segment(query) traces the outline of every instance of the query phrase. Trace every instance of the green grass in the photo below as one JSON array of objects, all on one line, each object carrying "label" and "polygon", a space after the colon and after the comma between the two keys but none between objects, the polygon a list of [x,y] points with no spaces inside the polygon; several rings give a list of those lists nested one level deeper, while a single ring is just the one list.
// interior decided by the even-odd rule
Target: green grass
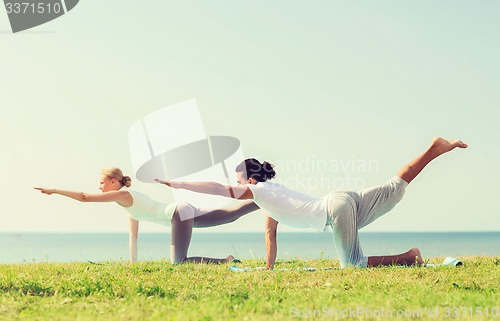
[{"label": "green grass", "polygon": [[[431,268],[391,268],[328,270],[310,272],[293,270],[287,271],[258,271],[235,273],[228,271],[227,265],[214,266],[189,264],[174,266],[167,262],[141,262],[133,265],[123,262],[108,262],[101,265],[86,263],[39,263],[0,265],[0,320],[270,320],[323,318],[334,319],[374,320],[390,318],[404,320],[416,319],[421,320],[463,319],[476,320],[500,320],[500,258],[490,257],[464,257],[465,266],[458,268],[447,267]],[[292,262],[282,262],[276,267],[325,267],[338,266],[338,262],[327,260],[297,260]],[[255,267],[264,264],[261,260],[243,261],[239,266]],[[398,309],[407,313],[407,317],[398,318]],[[441,259],[433,259],[431,263],[438,263]]]}]

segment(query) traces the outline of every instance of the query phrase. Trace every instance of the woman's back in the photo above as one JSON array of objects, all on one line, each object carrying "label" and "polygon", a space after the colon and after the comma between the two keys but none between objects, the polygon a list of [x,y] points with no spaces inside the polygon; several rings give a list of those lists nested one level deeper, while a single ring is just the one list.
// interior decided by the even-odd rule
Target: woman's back
[{"label": "woman's back", "polygon": [[165,203],[159,202],[153,199],[147,195],[127,188],[126,190],[131,194],[133,198],[133,202],[132,206],[128,207],[124,207],[129,213],[130,217],[136,220],[141,221],[148,221],[163,225],[170,225],[173,213],[174,213],[178,203]]},{"label": "woman's back", "polygon": [[250,184],[245,185],[252,191],[254,202],[260,207],[268,212],[267,214],[278,222],[294,227],[307,227],[319,229],[323,229],[326,223],[326,206],[323,199],[313,197],[288,188],[283,185],[267,181],[265,182],[260,182],[254,185]]}]

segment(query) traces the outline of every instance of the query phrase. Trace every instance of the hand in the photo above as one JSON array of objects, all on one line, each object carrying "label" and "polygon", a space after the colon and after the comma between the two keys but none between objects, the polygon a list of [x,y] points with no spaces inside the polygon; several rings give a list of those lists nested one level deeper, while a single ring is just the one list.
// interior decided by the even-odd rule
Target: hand
[{"label": "hand", "polygon": [[168,185],[169,187],[169,183],[168,181],[164,181],[157,178],[153,180],[156,182],[161,184]]},{"label": "hand", "polygon": [[54,193],[54,189],[45,189],[47,188],[34,187],[35,190],[39,190],[41,193],[45,194],[50,195]]},{"label": "hand", "polygon": [[154,181],[158,183],[166,185],[173,188],[180,188],[174,185],[177,183],[170,181],[164,181],[157,178]]}]

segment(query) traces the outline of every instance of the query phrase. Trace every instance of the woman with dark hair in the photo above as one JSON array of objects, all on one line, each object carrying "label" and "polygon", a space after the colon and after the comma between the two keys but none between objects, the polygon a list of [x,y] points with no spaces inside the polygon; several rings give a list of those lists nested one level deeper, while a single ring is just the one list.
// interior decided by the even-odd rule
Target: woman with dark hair
[{"label": "woman with dark hair", "polygon": [[51,189],[38,187],[34,188],[47,195],[57,194],[74,199],[81,202],[115,202],[126,210],[129,214],[129,234],[130,262],[134,263],[137,259],[137,240],[139,228],[139,221],[145,220],[163,225],[171,225],[171,262],[175,264],[185,262],[212,263],[222,263],[231,261],[235,258],[230,255],[226,258],[186,257],[190,243],[193,228],[211,227],[232,222],[244,215],[258,209],[257,205],[250,201],[226,209],[210,210],[201,210],[188,203],[164,203],[154,200],[147,195],[131,189],[131,177],[123,175],[121,170],[110,166],[101,172],[99,188],[102,193],[98,194],[93,194],[57,189]]},{"label": "woman with dark hair", "polygon": [[240,199],[252,199],[258,206],[266,211],[266,229],[265,233],[266,249],[266,269],[272,269],[276,260],[277,250],[276,234],[278,222],[294,227],[323,229],[328,226],[332,228],[334,241],[341,267],[351,266],[360,267],[388,265],[420,265],[424,264],[420,251],[416,247],[404,253],[390,256],[364,256],[358,239],[358,230],[390,211],[402,198],[407,186],[423,169],[430,162],[437,157],[456,148],[468,148],[466,144],[458,140],[451,141],[436,137],[429,148],[422,154],[401,169],[394,178],[382,185],[357,191],[345,190],[334,190],[323,198],[315,198],[290,189],[280,184],[269,182],[276,174],[271,164],[267,162],[261,163],[255,159],[248,159],[237,166],[236,171],[238,186],[227,186],[212,182],[178,182],[155,180],[158,182],[176,188],[181,188],[201,193],[220,195]]}]

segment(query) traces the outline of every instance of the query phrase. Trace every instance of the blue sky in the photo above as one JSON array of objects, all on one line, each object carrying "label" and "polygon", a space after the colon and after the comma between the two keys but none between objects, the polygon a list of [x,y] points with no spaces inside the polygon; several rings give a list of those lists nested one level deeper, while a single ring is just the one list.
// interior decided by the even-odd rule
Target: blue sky
[{"label": "blue sky", "polygon": [[[366,231],[500,231],[500,212],[495,204],[500,158],[498,121],[500,117],[500,1],[376,1],[258,1],[246,2],[224,1],[155,1],[146,4],[128,3],[115,4],[86,0],[59,19],[21,33],[11,34],[7,14],[0,14],[0,99],[1,151],[3,182],[0,187],[3,202],[1,232],[45,231],[60,232],[89,231],[127,232],[126,211],[113,204],[82,204],[57,196],[48,197],[32,191],[33,185],[97,192],[99,173],[104,166],[118,166],[134,178],[127,138],[128,129],[138,119],[160,108],[195,97],[207,135],[229,135],[240,139],[245,157],[256,157],[277,164],[278,181],[320,198],[332,188],[357,188],[379,184],[391,178],[399,168],[426,149],[434,135],[463,139],[471,148],[450,153],[435,161],[410,186],[403,201],[390,214],[367,227]],[[263,213],[255,213],[234,224],[205,231],[261,231],[263,224]],[[174,198],[167,188],[135,181],[133,186],[167,202]],[[141,223],[142,231],[165,231],[162,227]],[[197,204],[194,194],[188,201]]]}]

